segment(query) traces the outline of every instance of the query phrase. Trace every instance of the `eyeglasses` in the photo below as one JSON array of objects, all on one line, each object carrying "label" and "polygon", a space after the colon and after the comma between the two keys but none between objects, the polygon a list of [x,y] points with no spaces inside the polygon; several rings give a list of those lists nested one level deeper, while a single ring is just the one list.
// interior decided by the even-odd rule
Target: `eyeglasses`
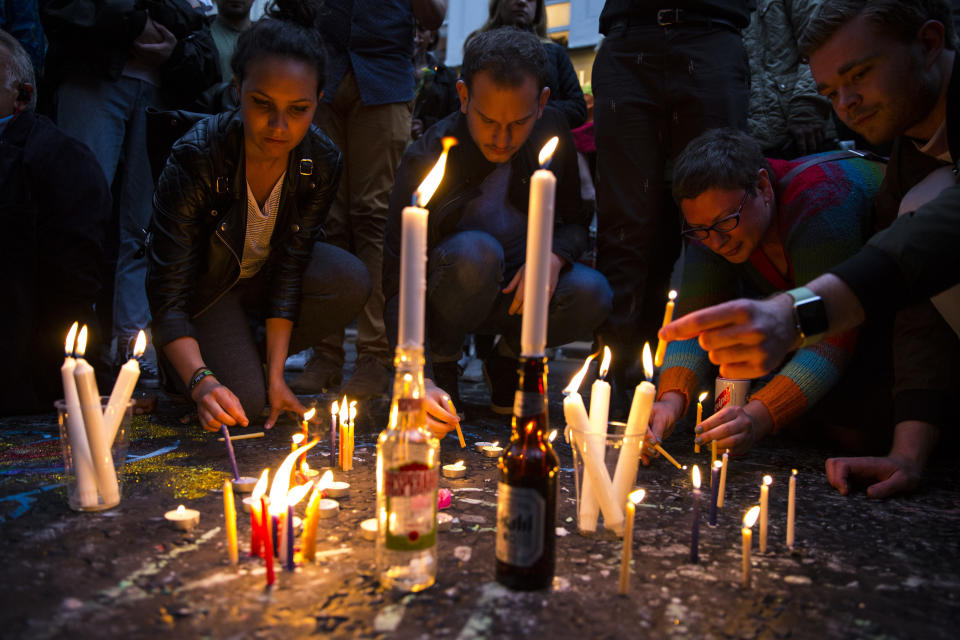
[{"label": "eyeglasses", "polygon": [[681,234],[685,237],[702,241],[707,239],[711,232],[727,233],[733,230],[739,225],[742,211],[750,191],[746,191],[736,211],[733,213],[718,220],[709,226],[690,227],[683,220]]}]

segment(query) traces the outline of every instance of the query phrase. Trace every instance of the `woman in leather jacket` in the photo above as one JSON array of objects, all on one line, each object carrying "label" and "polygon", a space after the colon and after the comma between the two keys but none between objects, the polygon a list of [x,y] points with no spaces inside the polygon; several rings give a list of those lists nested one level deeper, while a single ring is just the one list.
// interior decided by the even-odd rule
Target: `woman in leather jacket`
[{"label": "woman in leather jacket", "polygon": [[324,86],[324,49],[314,26],[316,10],[309,0],[278,0],[266,16],[241,36],[231,62],[240,108],[201,120],[175,144],[157,185],[149,242],[148,296],[152,313],[154,342],[160,352],[165,378],[196,402],[200,424],[207,430],[219,430],[222,424],[247,426],[269,402],[271,409],[264,427],[270,429],[283,411],[306,411],[282,378],[289,349],[299,350],[332,332],[341,330],[362,307],[371,288],[364,264],[347,252],[322,242],[322,224],[337,190],[342,156],[334,144],[311,123]]}]

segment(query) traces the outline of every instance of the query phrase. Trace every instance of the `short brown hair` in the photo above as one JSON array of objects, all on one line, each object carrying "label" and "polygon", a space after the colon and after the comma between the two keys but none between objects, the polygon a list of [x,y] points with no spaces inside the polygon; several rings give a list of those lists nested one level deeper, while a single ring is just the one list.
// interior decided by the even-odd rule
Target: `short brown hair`
[{"label": "short brown hair", "polygon": [[693,199],[712,188],[731,190],[743,189],[752,194],[756,192],[759,169],[765,169],[773,182],[773,172],[756,139],[744,132],[731,128],[719,128],[709,130],[691,141],[675,161],[672,178],[672,194],[677,204],[686,199]]},{"label": "short brown hair", "polygon": [[945,32],[945,47],[951,50],[955,49],[955,33],[950,2],[946,0],[830,0],[821,4],[798,41],[800,53],[806,58],[818,50],[844,25],[859,15],[863,15],[882,29],[906,43],[913,42],[923,24],[933,19],[943,24]]}]

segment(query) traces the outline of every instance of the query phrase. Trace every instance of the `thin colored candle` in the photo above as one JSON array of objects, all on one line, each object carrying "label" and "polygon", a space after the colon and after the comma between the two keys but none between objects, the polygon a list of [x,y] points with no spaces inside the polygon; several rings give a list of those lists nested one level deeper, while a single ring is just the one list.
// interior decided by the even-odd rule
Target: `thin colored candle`
[{"label": "thin colored candle", "polygon": [[73,355],[78,325],[75,321],[67,334],[65,345],[65,359],[61,369],[61,375],[64,392],[64,398],[67,409],[67,429],[73,461],[73,468],[77,483],[78,496],[82,507],[94,507],[98,504],[97,481],[96,474],[83,422],[81,407],[74,374],[77,362]]},{"label": "thin colored candle", "polygon": [[233,446],[228,427],[226,424],[221,424],[221,431],[225,442],[235,481],[239,481],[240,476]]},{"label": "thin colored candle", "polygon": [[[668,295],[668,301],[666,305],[663,320],[662,327],[671,322],[675,306],[675,300],[677,296],[677,291],[671,290]],[[654,360],[654,365],[658,368],[662,366],[667,344],[664,340],[658,338],[658,344]]]},{"label": "thin colored candle", "polygon": [[[280,541],[281,529],[279,525],[281,516],[271,513],[270,516],[270,532],[269,532],[273,557],[279,558],[281,543]],[[275,511],[273,504],[271,500],[271,511]]]},{"label": "thin colored candle", "polygon": [[620,574],[619,591],[620,595],[625,595],[629,592],[630,576],[630,567],[632,556],[632,549],[636,504],[643,500],[645,493],[644,489],[639,489],[629,494],[625,509],[626,513]]},{"label": "thin colored candle", "polygon": [[796,483],[797,479],[797,469],[792,469],[791,475],[789,479],[788,490],[787,528],[786,537],[786,544],[789,549],[793,549],[794,545],[795,508]]},{"label": "thin colored candle", "polygon": [[348,448],[347,436],[349,421],[349,408],[346,396],[344,396],[340,405],[340,410],[338,418],[340,427],[340,432],[339,455],[338,462],[340,470],[345,470],[347,446]]},{"label": "thin colored candle", "polygon": [[718,499],[720,486],[720,482],[719,478],[723,464],[720,460],[715,461],[711,469],[711,499],[709,519],[708,524],[712,527],[717,526],[717,519]]},{"label": "thin colored candle", "polygon": [[275,581],[274,568],[273,564],[274,552],[273,537],[271,534],[270,522],[274,519],[270,516],[267,504],[267,500],[265,496],[261,496],[262,529],[261,529],[264,552],[263,556],[265,561],[267,581],[268,588],[273,585]]},{"label": "thin colored candle", "polygon": [[355,441],[355,419],[357,415],[357,401],[355,400],[350,402],[349,407],[348,427],[347,450],[347,456],[345,462],[345,470],[348,471],[352,470],[352,465]]},{"label": "thin colored candle", "polygon": [[718,457],[718,449],[717,440],[711,440],[711,466],[717,461]]},{"label": "thin colored candle", "polygon": [[286,525],[285,529],[286,537],[286,563],[284,568],[288,571],[293,571],[295,567],[294,554],[294,507],[291,503],[287,508]]},{"label": "thin colored candle", "polygon": [[760,497],[760,516],[759,550],[761,554],[766,553],[767,538],[769,490],[773,480],[771,476],[765,475],[761,486]]},{"label": "thin colored candle", "polygon": [[[316,414],[316,408],[311,408],[303,415],[302,422],[302,442],[309,440],[309,421],[313,419]],[[306,475],[306,454],[302,454],[300,458],[299,467],[302,474]]]},{"label": "thin colored candle", "polygon": [[717,497],[717,508],[723,508],[724,499],[729,456],[729,452],[725,451],[722,457],[720,481],[720,484]]},{"label": "thin colored candle", "polygon": [[694,465],[691,472],[693,485],[693,507],[690,558],[690,563],[698,563],[699,559],[699,533],[700,515],[701,479],[698,465]]},{"label": "thin colored candle", "polygon": [[225,522],[229,558],[232,565],[237,565],[239,560],[238,551],[236,511],[232,484],[229,479],[224,481],[224,486],[223,490]]},{"label": "thin colored candle", "polygon": [[330,449],[330,468],[334,470],[337,466],[337,443],[338,439],[337,435],[339,427],[338,422],[338,415],[339,411],[338,404],[335,400],[331,406],[331,416],[330,439],[331,448]]},{"label": "thin colored candle", "polygon": [[743,519],[742,538],[742,587],[749,588],[751,584],[751,555],[752,533],[752,527],[755,523],[759,514],[760,507],[755,505],[748,510]]},{"label": "thin colored candle", "polygon": [[328,470],[321,477],[319,481],[315,484],[314,489],[307,507],[302,538],[302,556],[305,562],[311,562],[315,560],[316,541],[319,516],[318,511],[319,503],[322,498],[323,491],[333,483],[333,475],[332,471]]},{"label": "thin colored candle", "polygon": [[257,483],[251,495],[251,533],[250,550],[249,555],[252,557],[257,556],[264,557],[264,545],[263,524],[262,499],[267,487],[269,469],[265,469]]},{"label": "thin colored candle", "polygon": [[[702,404],[708,395],[708,392],[704,391],[699,396],[697,405],[696,426],[700,426],[702,419],[703,406]],[[700,446],[696,439],[696,435],[695,433],[694,453],[700,453]]]}]

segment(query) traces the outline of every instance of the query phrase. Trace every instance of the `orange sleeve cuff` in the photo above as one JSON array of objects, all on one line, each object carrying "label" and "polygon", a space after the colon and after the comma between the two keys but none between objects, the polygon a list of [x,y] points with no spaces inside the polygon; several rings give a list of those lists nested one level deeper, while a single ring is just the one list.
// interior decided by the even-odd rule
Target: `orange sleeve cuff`
[{"label": "orange sleeve cuff", "polygon": [[807,409],[807,403],[803,391],[793,380],[786,376],[776,374],[770,382],[751,396],[749,400],[756,400],[760,402],[766,407],[772,418],[774,434],[779,431],[802,415]]},{"label": "orange sleeve cuff", "polygon": [[690,400],[697,385],[697,378],[695,373],[691,370],[684,367],[675,366],[661,371],[658,383],[657,400],[659,401],[666,392],[676,392],[681,394],[684,399],[684,405],[682,415],[685,415],[690,404]]}]

